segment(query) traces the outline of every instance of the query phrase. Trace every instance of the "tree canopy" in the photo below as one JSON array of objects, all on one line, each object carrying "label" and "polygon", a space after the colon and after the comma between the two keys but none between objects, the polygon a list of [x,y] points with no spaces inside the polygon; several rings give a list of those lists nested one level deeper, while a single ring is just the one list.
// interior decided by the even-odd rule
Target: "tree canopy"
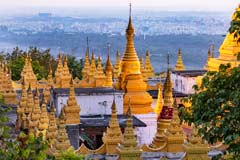
[{"label": "tree canopy", "polygon": [[194,123],[195,126],[199,127],[199,134],[203,136],[203,139],[207,140],[211,144],[218,142],[222,142],[228,146],[226,152],[234,157],[240,157],[240,67],[232,68],[231,70],[230,65],[221,65],[218,72],[207,72],[206,76],[202,80],[202,84],[200,87],[194,86],[196,93],[189,96],[188,100],[191,102],[192,106],[188,108],[182,108],[181,119],[190,124]]},{"label": "tree canopy", "polygon": [[[28,53],[31,56],[32,60],[32,66],[33,70],[36,75],[38,80],[45,78],[46,80],[49,70],[51,64],[53,71],[55,71],[57,66],[57,60],[51,55],[50,50],[51,49],[41,50],[35,47],[29,47]],[[24,63],[25,57],[27,53],[17,47],[15,47],[11,53],[9,53],[1,52],[0,57],[0,61],[5,62],[10,69],[11,69],[12,75],[12,79],[16,81],[20,79],[21,77],[21,72],[24,66]],[[73,76],[73,78],[77,77],[80,79],[82,78],[81,73],[84,64],[82,59],[79,60],[78,61],[76,57],[71,55],[67,55],[68,57],[68,65],[69,69]]]},{"label": "tree canopy", "polygon": [[238,39],[238,42],[240,42],[240,11],[236,11],[234,14],[233,20],[231,22],[229,30],[230,33],[234,34],[234,37]]}]

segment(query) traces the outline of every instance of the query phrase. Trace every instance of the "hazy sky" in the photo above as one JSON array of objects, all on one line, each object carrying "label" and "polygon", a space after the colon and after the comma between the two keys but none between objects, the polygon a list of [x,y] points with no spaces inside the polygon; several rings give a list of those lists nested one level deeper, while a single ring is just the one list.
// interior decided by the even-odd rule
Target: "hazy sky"
[{"label": "hazy sky", "polygon": [[[131,3],[133,4],[133,8],[143,8],[148,9],[152,8],[162,10],[196,10],[201,11],[199,10],[210,11],[231,11],[235,8],[236,8],[239,3],[237,0],[131,0]],[[117,7],[127,7],[130,1],[130,0],[0,0],[0,4],[1,8],[5,7],[8,8],[37,7],[91,7],[108,7],[112,6]]]}]

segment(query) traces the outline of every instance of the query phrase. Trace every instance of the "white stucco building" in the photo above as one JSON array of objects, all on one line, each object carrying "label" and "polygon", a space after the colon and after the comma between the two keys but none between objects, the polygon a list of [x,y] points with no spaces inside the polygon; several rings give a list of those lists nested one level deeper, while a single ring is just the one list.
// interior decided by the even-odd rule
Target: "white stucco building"
[{"label": "white stucco building", "polygon": [[193,86],[196,84],[196,78],[205,74],[206,72],[206,70],[187,70],[183,71],[172,71],[171,75],[171,79],[173,84],[174,91],[179,92],[185,94],[193,94],[194,92]]}]

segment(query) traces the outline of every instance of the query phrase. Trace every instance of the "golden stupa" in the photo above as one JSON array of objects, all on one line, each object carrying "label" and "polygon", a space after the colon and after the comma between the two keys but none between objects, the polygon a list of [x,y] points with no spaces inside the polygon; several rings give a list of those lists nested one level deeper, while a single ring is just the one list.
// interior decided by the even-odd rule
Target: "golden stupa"
[{"label": "golden stupa", "polygon": [[152,67],[150,59],[150,54],[148,49],[146,52],[145,70],[147,79],[148,78],[153,78],[155,74],[154,73],[153,67]]},{"label": "golden stupa", "polygon": [[129,101],[129,105],[127,113],[128,118],[127,119],[125,130],[123,137],[123,140],[120,145],[118,149],[119,155],[119,160],[128,160],[132,159],[136,160],[140,160],[141,155],[142,151],[138,146],[137,140],[134,133],[133,125],[133,121],[131,113],[130,103],[130,99]]},{"label": "golden stupa", "polygon": [[114,80],[115,79],[119,77],[120,72],[120,68],[121,60],[119,51],[117,49],[116,56],[116,61],[114,66],[113,75]]},{"label": "golden stupa", "polygon": [[25,61],[25,63],[23,69],[21,73],[21,80],[22,82],[24,77],[24,82],[27,84],[31,84],[32,89],[33,88],[36,88],[37,86],[37,78],[33,71],[32,64],[31,65],[32,60],[29,54],[26,54]]},{"label": "golden stupa", "polygon": [[126,39],[127,37],[126,49],[123,56],[121,63],[121,71],[117,88],[122,90],[125,92],[124,97],[124,112],[126,112],[128,108],[128,99],[131,99],[132,113],[135,114],[145,114],[153,111],[151,107],[152,99],[152,97],[146,92],[147,88],[147,84],[144,82],[140,69],[140,64],[134,45],[134,28],[132,23],[131,14],[131,6],[130,9],[130,13],[128,26],[126,30]]},{"label": "golden stupa", "polygon": [[[220,55],[219,56],[218,58],[210,58],[208,61],[207,65],[207,69],[210,71],[218,71],[220,65],[222,64],[226,64],[230,63],[231,65],[231,67],[235,67],[239,65],[240,63],[239,59],[238,58],[238,54],[240,51],[240,43],[237,42],[237,39],[240,37],[234,37],[234,34],[232,33],[228,33],[225,38],[225,39],[222,44],[219,50]],[[233,12],[232,20],[235,20],[237,12],[240,12],[240,4],[236,9],[234,13]]]},{"label": "golden stupa", "polygon": [[96,87],[100,87],[104,85],[105,81],[106,78],[104,73],[103,70],[102,65],[102,61],[100,56],[100,54],[98,58],[97,69],[95,75]]},{"label": "golden stupa", "polygon": [[67,101],[67,105],[66,106],[65,105],[63,109],[65,116],[65,123],[68,124],[72,125],[73,124],[80,124],[80,107],[77,102],[75,95],[74,85],[73,84],[73,80],[71,80],[70,85],[69,97]]},{"label": "golden stupa", "polygon": [[183,152],[183,145],[185,137],[184,133],[183,132],[182,125],[180,123],[178,108],[178,106],[176,100],[177,99],[174,99],[174,103],[173,107],[174,107],[172,120],[165,134],[165,136],[167,140],[167,151],[170,152]]},{"label": "golden stupa", "polygon": [[185,70],[185,66],[184,66],[182,58],[182,53],[180,48],[178,51],[178,58],[176,63],[175,68],[174,70],[179,71]]},{"label": "golden stupa", "polygon": [[113,86],[112,75],[112,71],[113,69],[110,58],[110,50],[109,48],[108,56],[105,69],[106,76],[105,85],[103,86],[108,87],[112,87]]},{"label": "golden stupa", "polygon": [[117,148],[118,144],[122,142],[122,138],[123,138],[121,130],[120,126],[119,128],[119,123],[117,117],[117,113],[115,99],[113,101],[112,108],[111,106],[112,111],[111,118],[109,122],[109,128],[108,126],[106,132],[103,136],[102,140],[106,147],[106,154],[117,154]]},{"label": "golden stupa", "polygon": [[158,115],[161,113],[163,105],[162,91],[162,87],[161,83],[159,83],[158,92],[158,96],[156,105],[154,109],[154,112]]}]

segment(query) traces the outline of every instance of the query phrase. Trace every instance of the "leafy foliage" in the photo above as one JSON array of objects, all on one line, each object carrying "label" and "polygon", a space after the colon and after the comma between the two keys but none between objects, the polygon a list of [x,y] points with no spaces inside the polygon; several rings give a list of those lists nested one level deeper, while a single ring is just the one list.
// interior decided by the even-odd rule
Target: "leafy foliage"
[{"label": "leafy foliage", "polygon": [[61,160],[84,160],[84,156],[82,155],[80,155],[76,154],[72,148],[71,148],[67,150],[62,152],[61,155]]},{"label": "leafy foliage", "polygon": [[69,69],[72,74],[73,78],[78,77],[80,80],[82,77],[82,73],[81,75],[82,69],[84,66],[83,60],[81,58],[79,62],[76,58],[76,57],[68,55],[68,65]]},{"label": "leafy foliage", "polygon": [[[42,50],[39,49],[35,47],[29,47],[28,53],[29,53],[32,59],[32,64],[33,70],[36,75],[38,80],[42,79],[43,78],[47,78],[50,66],[50,64],[54,71],[55,70],[57,66],[57,61],[50,53],[50,49]],[[17,47],[13,49],[12,53],[8,53],[2,52],[0,54],[0,61],[5,61],[12,72],[12,79],[16,81],[20,79],[21,77],[21,72],[24,66],[25,56],[26,56],[26,52],[25,52]],[[81,72],[84,64],[83,60],[78,61],[74,56],[67,55],[68,57],[68,66],[71,72],[72,72],[73,78],[78,77],[79,79],[83,78],[81,76]]]},{"label": "leafy foliage", "polygon": [[208,72],[202,81],[202,85],[200,87],[194,86],[196,93],[190,96],[188,100],[191,102],[192,106],[188,108],[182,108],[181,119],[189,124],[193,123],[199,128],[199,133],[206,140],[211,144],[218,142],[222,142],[227,145],[228,145],[227,152],[234,157],[240,157],[240,93],[240,67],[230,69],[230,64],[226,65],[221,65],[218,72]]},{"label": "leafy foliage", "polygon": [[236,11],[234,14],[234,17],[231,23],[231,25],[229,29],[229,32],[234,34],[234,37],[238,39],[238,42],[240,42],[240,11]]}]

